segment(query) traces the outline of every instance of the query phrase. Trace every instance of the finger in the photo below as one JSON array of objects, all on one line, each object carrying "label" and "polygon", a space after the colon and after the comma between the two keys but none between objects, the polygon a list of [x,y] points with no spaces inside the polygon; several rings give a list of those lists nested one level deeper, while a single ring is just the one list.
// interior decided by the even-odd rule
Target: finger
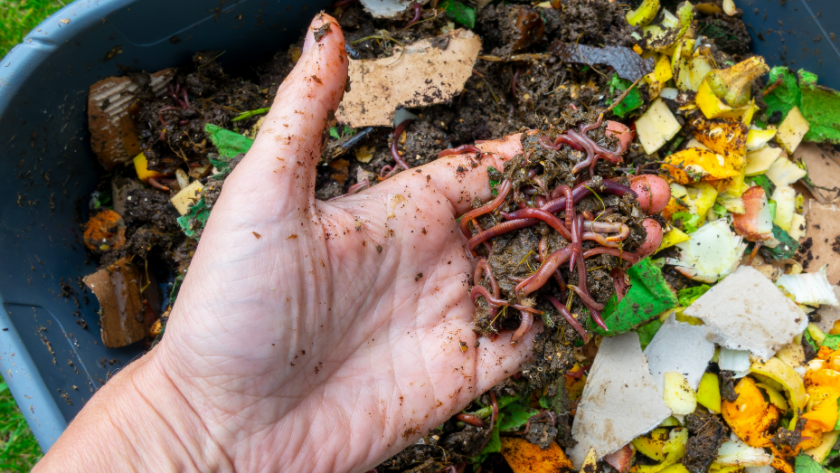
[{"label": "finger", "polygon": [[387,195],[406,188],[428,188],[431,192],[440,193],[449,201],[454,208],[456,215],[460,215],[469,210],[472,200],[478,197],[485,201],[491,197],[488,173],[490,166],[503,172],[505,163],[522,152],[521,134],[517,133],[497,140],[485,141],[475,146],[482,151],[481,157],[474,153],[468,153],[443,157],[423,166],[404,171],[367,191],[372,194],[379,192]]},{"label": "finger", "polygon": [[[316,166],[320,158],[323,131],[331,114],[337,107],[343,95],[347,74],[347,62],[343,34],[336,20],[322,12],[314,19],[307,32],[303,52],[294,69],[279,88],[274,103],[263,124],[253,146],[230,178],[258,194],[261,200],[269,196],[284,199],[298,199],[302,202],[307,202],[314,197]],[[314,39],[316,30],[320,39]]]}]

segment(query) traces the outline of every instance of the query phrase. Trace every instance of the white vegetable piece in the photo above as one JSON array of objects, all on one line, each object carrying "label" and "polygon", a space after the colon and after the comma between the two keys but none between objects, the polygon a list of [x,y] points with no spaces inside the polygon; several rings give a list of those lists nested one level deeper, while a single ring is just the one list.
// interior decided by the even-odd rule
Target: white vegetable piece
[{"label": "white vegetable piece", "polygon": [[772,461],[772,455],[767,453],[761,448],[750,447],[744,443],[733,433],[729,440],[722,445],[718,451],[718,457],[714,462],[722,465],[744,467],[762,467],[770,465]]},{"label": "white vegetable piece", "polygon": [[792,155],[810,129],[810,124],[804,117],[798,107],[794,105],[780,125],[776,137],[777,140],[788,153]]},{"label": "white vegetable piece", "polygon": [[692,413],[696,409],[697,401],[697,394],[691,387],[685,377],[680,372],[666,372],[663,377],[664,387],[663,399],[666,405],[672,412],[673,416],[684,416]]},{"label": "white vegetable piece", "polygon": [[772,181],[777,186],[789,186],[807,175],[807,171],[799,167],[785,156],[783,155],[776,160],[766,172],[766,177]]},{"label": "white vegetable piece", "polygon": [[751,365],[750,352],[745,350],[735,350],[723,347],[720,351],[718,359],[718,363],[721,370],[726,370],[735,372],[735,378],[740,378],[748,374]]},{"label": "white vegetable piece", "polygon": [[747,153],[747,163],[745,169],[745,176],[753,176],[765,173],[780,157],[783,149],[766,146],[753,152],[752,151]]},{"label": "white vegetable piece", "polygon": [[738,350],[748,350],[754,355],[765,360],[770,358],[798,334],[805,330],[809,322],[804,312],[763,274],[751,266],[741,266],[733,273],[725,278],[685,309],[684,314],[701,319],[711,330],[715,336],[715,342],[722,347]]},{"label": "white vegetable piece", "polygon": [[704,225],[691,235],[689,240],[676,245],[680,252],[679,259],[670,258],[666,259],[666,263],[676,266],[678,271],[692,279],[703,282],[712,283],[729,274],[737,268],[746,245],[741,237],[732,232],[728,222],[723,218]]},{"label": "white vegetable piece", "polygon": [[771,197],[776,203],[776,215],[773,222],[786,232],[790,231],[795,210],[796,191],[792,187],[786,186],[777,186]]},{"label": "white vegetable piece", "polygon": [[193,183],[182,189],[169,200],[181,215],[186,215],[189,211],[189,207],[195,204],[199,199],[199,195],[203,188],[202,184],[198,181],[194,181]]},{"label": "white vegetable piece", "polygon": [[653,154],[680,131],[681,127],[679,123],[663,100],[657,98],[648,109],[635,123],[637,132],[639,139],[647,154]]},{"label": "white vegetable piece", "polygon": [[825,264],[817,273],[802,273],[794,275],[783,275],[777,280],[776,284],[784,289],[793,296],[797,303],[813,306],[827,305],[832,306],[838,306],[840,303],[834,293],[832,287],[827,278],[827,267]]}]

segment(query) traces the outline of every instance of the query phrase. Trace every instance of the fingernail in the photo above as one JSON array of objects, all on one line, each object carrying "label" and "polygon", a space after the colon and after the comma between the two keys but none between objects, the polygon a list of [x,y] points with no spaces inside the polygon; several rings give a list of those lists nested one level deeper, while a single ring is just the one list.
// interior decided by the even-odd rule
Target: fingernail
[{"label": "fingernail", "polygon": [[326,21],[322,14],[318,14],[313,20],[309,28],[308,29],[303,47],[303,53],[307,53],[311,49],[314,44],[314,30],[322,26]]}]

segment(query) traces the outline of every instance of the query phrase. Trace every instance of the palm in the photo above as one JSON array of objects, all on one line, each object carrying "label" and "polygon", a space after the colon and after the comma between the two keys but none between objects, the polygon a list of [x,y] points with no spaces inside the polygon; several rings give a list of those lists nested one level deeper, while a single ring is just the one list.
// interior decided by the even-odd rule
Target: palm
[{"label": "palm", "polygon": [[[455,222],[475,194],[487,199],[486,165],[456,173],[464,157],[456,157],[403,173],[361,194],[327,203],[314,200],[314,163],[327,110],[336,107],[346,72],[342,39],[335,23],[332,31],[287,79],[253,149],[229,179],[209,221],[160,349],[179,388],[190,401],[213,437],[241,469],[287,468],[351,471],[371,467],[464,407],[470,400],[516,370],[531,339],[516,347],[501,341],[475,348],[469,287],[473,262]],[[305,81],[315,71],[320,81]]]}]

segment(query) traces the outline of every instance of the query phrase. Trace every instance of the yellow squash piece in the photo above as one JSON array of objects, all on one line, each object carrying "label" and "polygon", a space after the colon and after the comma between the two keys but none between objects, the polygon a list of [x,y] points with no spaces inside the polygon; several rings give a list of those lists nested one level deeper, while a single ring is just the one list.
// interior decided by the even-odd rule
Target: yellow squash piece
[{"label": "yellow squash piece", "polygon": [[764,362],[754,362],[750,368],[751,372],[764,376],[780,384],[786,392],[789,404],[794,414],[789,427],[790,429],[794,428],[798,419],[798,412],[804,409],[808,401],[808,396],[802,378],[789,366],[777,358],[772,358]]},{"label": "yellow squash piece", "polygon": [[766,447],[773,435],[768,431],[777,424],[780,418],[780,413],[778,409],[767,402],[753,379],[749,377],[743,377],[734,388],[738,396],[735,402],[723,401],[722,406],[722,416],[735,434],[748,445],[754,447]]},{"label": "yellow squash piece", "polygon": [[745,162],[748,127],[743,123],[737,120],[722,118],[708,120],[700,117],[692,122],[692,130],[695,138],[710,150],[723,156],[731,167],[739,170]]},{"label": "yellow squash piece", "polygon": [[840,370],[840,350],[832,351],[825,346],[820,349],[817,355],[817,359],[825,363],[813,363],[811,368],[806,373],[804,379],[809,399],[807,405],[807,410],[802,416],[806,421],[803,431],[803,439],[796,448],[809,449],[820,447],[823,435],[833,430],[838,420],[838,406],[837,402],[840,397]]},{"label": "yellow squash piece", "polygon": [[147,159],[142,152],[133,158],[134,165],[138,179],[147,184],[150,178],[156,178],[164,176],[159,172],[148,169],[148,163]]},{"label": "yellow squash piece", "polygon": [[804,117],[798,107],[794,105],[780,125],[775,138],[778,142],[788,153],[792,155],[810,129],[810,124]]},{"label": "yellow squash piece", "polygon": [[662,451],[669,438],[669,430],[665,428],[657,428],[646,435],[638,437],[632,441],[635,448],[644,455],[653,460],[661,462],[665,460],[665,453]]},{"label": "yellow squash piece", "polygon": [[769,68],[761,56],[754,56],[728,68],[715,70],[706,77],[706,81],[715,95],[730,107],[740,107],[748,104],[750,97],[750,90],[751,84],[755,79],[768,72]]},{"label": "yellow squash piece", "polygon": [[672,246],[689,240],[690,236],[681,230],[677,228],[673,228],[664,234],[660,245],[657,251],[660,251],[664,249]]},{"label": "yellow squash piece", "polygon": [[665,372],[663,375],[663,399],[667,407],[671,410],[673,415],[678,416],[684,416],[692,413],[696,409],[697,401],[697,395],[684,376],[678,372]]},{"label": "yellow squash piece", "polygon": [[647,154],[653,154],[669,140],[673,138],[682,127],[668,107],[661,99],[656,99],[648,109],[635,123],[639,140]]},{"label": "yellow squash piece", "polygon": [[777,130],[774,128],[769,128],[765,130],[755,129],[749,130],[747,137],[747,144],[746,142],[747,151],[755,151],[762,148],[772,139],[776,136]]},{"label": "yellow squash piece", "polygon": [[832,431],[823,435],[820,445],[806,450],[802,452],[811,457],[820,464],[825,460],[840,435],[840,431]]},{"label": "yellow squash piece", "polygon": [[649,84],[649,94],[652,99],[658,97],[662,89],[669,80],[673,77],[670,62],[667,56],[663,54],[659,55],[653,72],[644,76],[644,80]]},{"label": "yellow squash piece", "polygon": [[778,390],[776,388],[765,383],[757,383],[757,386],[761,388],[767,395],[768,399],[772,405],[778,408],[784,414],[789,408],[786,400],[783,394]]},{"label": "yellow squash piece", "polygon": [[659,0],[644,0],[642,4],[635,10],[627,12],[626,17],[627,22],[632,26],[644,27],[648,25],[656,16],[659,10],[660,4]]},{"label": "yellow squash piece", "polygon": [[753,176],[765,173],[775,162],[781,155],[783,151],[779,148],[775,148],[766,146],[758,150],[747,153],[747,163],[745,169],[745,176]]},{"label": "yellow squash piece", "polygon": [[630,470],[634,473],[659,473],[671,466],[676,464],[685,456],[686,448],[686,444],[688,440],[688,430],[685,428],[675,428],[670,431],[668,440],[663,447],[663,452],[665,456],[664,460],[658,465],[636,465]]},{"label": "yellow squash piece", "polygon": [[722,405],[719,384],[719,379],[717,375],[712,373],[704,373],[698,388],[697,399],[698,403],[702,405],[711,411],[717,413],[721,413]]},{"label": "yellow squash piece", "polygon": [[714,180],[725,179],[737,176],[741,173],[729,165],[724,157],[713,152],[695,148],[689,148],[668,156],[665,160],[666,164],[662,164],[662,169],[666,170],[675,181],[680,184],[687,184],[704,180]]},{"label": "yellow squash piece", "polygon": [[718,195],[717,189],[711,184],[707,182],[698,182],[687,187],[687,198],[685,200],[689,205],[689,212],[700,216],[700,220],[699,225],[705,223],[707,213],[713,206]]},{"label": "yellow squash piece", "polygon": [[510,437],[501,437],[501,453],[514,473],[554,473],[573,470],[572,464],[563,451],[555,442],[551,442],[548,448],[544,450],[522,438]]}]

